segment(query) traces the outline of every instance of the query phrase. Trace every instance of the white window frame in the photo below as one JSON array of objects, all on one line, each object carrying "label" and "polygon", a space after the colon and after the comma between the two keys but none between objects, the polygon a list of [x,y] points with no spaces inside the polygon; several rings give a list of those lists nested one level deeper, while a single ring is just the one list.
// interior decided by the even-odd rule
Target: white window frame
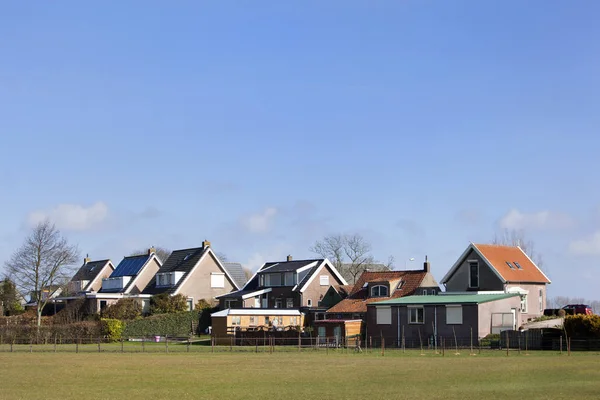
[{"label": "white window frame", "polygon": [[291,316],[290,319],[290,325],[295,326],[299,325],[298,324],[298,317],[296,316]]},{"label": "white window frame", "polygon": [[283,304],[283,300],[281,298],[277,298],[275,299],[274,308],[278,309],[282,308]]},{"label": "white window frame", "polygon": [[194,302],[193,298],[187,298],[187,301],[188,311],[193,311],[194,309]]},{"label": "white window frame", "polygon": [[[462,325],[463,323],[463,309],[462,305],[447,305],[446,308],[446,324],[449,325]],[[448,313],[453,313],[454,315],[450,314]]]},{"label": "white window frame", "polygon": [[[480,268],[479,261],[477,260],[467,260],[468,266],[468,272],[469,270],[468,277],[469,281],[468,282],[468,287],[471,288],[479,288],[480,282]],[[476,264],[477,268],[477,284],[478,285],[474,286],[471,285],[472,281],[471,276],[471,264]]]},{"label": "white window frame", "polygon": [[391,325],[392,321],[392,312],[391,307],[387,306],[385,307],[381,306],[383,307],[376,307],[376,324],[379,325]]},{"label": "white window frame", "polygon": [[232,316],[231,322],[231,326],[241,326],[241,316]]},{"label": "white window frame", "polygon": [[320,275],[319,280],[320,286],[329,286],[329,276],[327,275]]},{"label": "white window frame", "polygon": [[225,288],[225,274],[223,273],[218,273],[212,272],[211,275],[211,289],[220,288]]},{"label": "white window frame", "polygon": [[[424,307],[422,306],[414,306],[410,307],[410,305],[407,309],[408,319],[408,323],[411,324],[424,324],[425,322],[425,318]],[[418,321],[418,310],[422,310],[422,321]],[[416,317],[414,322],[413,319],[413,312],[415,313],[414,316]]]},{"label": "white window frame", "polygon": [[227,299],[226,301],[225,299],[225,308],[228,309],[232,308],[231,305],[231,304],[236,302],[236,300]]},{"label": "white window frame", "polygon": [[312,307],[312,299],[307,299],[307,305],[308,307]]},{"label": "white window frame", "polygon": [[[370,297],[388,297],[389,295],[389,291],[386,285],[375,285],[370,288]],[[378,290],[378,294],[376,295],[373,293],[376,288],[380,288],[382,287],[385,289],[386,293],[385,295],[381,295],[381,289]]]},{"label": "white window frame", "polygon": [[294,298],[286,298],[286,308],[294,308],[293,299]]},{"label": "white window frame", "polygon": [[249,316],[249,326],[256,326],[256,317],[254,316]]},{"label": "white window frame", "polygon": [[422,295],[426,296],[428,293],[427,294],[427,289],[423,289],[422,291]]}]

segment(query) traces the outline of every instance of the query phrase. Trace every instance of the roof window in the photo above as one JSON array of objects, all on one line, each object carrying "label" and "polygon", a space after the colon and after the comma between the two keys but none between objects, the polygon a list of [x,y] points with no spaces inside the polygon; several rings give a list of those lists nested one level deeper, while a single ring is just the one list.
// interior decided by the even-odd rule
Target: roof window
[{"label": "roof window", "polygon": [[509,267],[509,268],[514,270],[516,268],[510,263],[512,262],[506,261],[506,263]]},{"label": "roof window", "polygon": [[514,264],[518,269],[522,270],[522,268],[519,263],[515,261]]}]

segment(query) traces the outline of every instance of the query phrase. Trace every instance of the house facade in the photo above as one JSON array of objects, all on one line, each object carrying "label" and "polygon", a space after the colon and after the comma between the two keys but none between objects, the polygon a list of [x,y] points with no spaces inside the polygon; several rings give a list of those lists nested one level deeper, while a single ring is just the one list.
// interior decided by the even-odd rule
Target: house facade
[{"label": "house facade", "polygon": [[523,324],[532,319],[542,315],[547,301],[546,290],[547,286],[551,281],[520,247],[471,243],[444,277],[442,281],[448,293],[474,292],[479,293],[515,293],[519,294],[521,301],[519,309],[519,324]]},{"label": "house facade", "polygon": [[[221,262],[210,247],[210,242],[204,241],[200,247],[173,251],[169,257],[139,295],[143,300],[144,308],[148,307],[150,297],[162,293],[173,295],[182,294],[187,298],[188,308],[192,309],[197,301],[203,299],[212,304],[218,304],[217,297],[235,290],[240,290],[239,285],[230,272]],[[228,268],[235,268],[231,264]],[[235,271],[235,274],[239,275],[239,271]]]},{"label": "house facade", "polygon": [[108,306],[125,297],[135,297],[140,294],[159,270],[162,264],[156,253],[155,248],[149,248],[146,254],[124,257],[114,270],[109,277],[102,279],[100,291],[90,293],[86,293],[87,306],[90,313],[96,313],[100,312]]},{"label": "house facade", "polygon": [[326,259],[293,260],[289,255],[285,261],[265,263],[244,286],[241,290],[236,291],[219,296],[220,308],[235,310],[239,309],[272,310],[295,310],[305,314],[304,325],[310,325],[315,318],[316,313],[326,310],[320,305],[331,286],[343,286],[348,284],[334,266]]},{"label": "house facade", "polygon": [[363,272],[347,297],[330,308],[326,312],[326,319],[356,319],[365,320],[368,305],[375,302],[398,298],[417,294],[422,295],[436,295],[440,290],[439,285],[431,273],[431,266],[426,256],[423,268],[418,270],[388,271],[367,271]]},{"label": "house facade", "polygon": [[515,329],[520,318],[520,296],[516,293],[478,294],[474,292],[467,294],[442,294],[435,296],[409,296],[368,304],[366,337],[385,338],[387,345],[399,347],[403,339],[407,347],[417,347],[422,344],[427,345],[440,345],[440,338],[445,338],[448,343],[460,342],[461,347],[467,345],[471,339],[476,344],[478,339],[486,336],[491,333],[499,333],[504,330]]},{"label": "house facade", "polygon": [[72,278],[67,285],[65,293],[62,293],[71,296],[82,296],[88,293],[98,292],[102,286],[102,279],[107,278],[111,275],[114,270],[114,266],[111,260],[109,259],[93,261],[88,257],[86,257],[83,264]]}]

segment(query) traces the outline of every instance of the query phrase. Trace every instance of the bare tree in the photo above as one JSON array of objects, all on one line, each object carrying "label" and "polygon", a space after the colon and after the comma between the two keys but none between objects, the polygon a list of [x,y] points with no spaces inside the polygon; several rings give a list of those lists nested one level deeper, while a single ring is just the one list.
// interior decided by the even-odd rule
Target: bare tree
[{"label": "bare tree", "polygon": [[222,263],[228,262],[228,258],[226,254],[222,252],[215,252],[215,254],[217,257],[221,262]]},{"label": "bare tree", "polygon": [[336,268],[348,282],[355,283],[359,275],[366,270],[390,270],[394,260],[391,256],[386,264],[377,263],[371,253],[372,248],[371,245],[365,238],[358,234],[348,235],[337,234],[324,237],[322,240],[316,242],[309,250],[325,258],[328,258]]},{"label": "bare tree", "polygon": [[244,267],[242,268],[245,275],[246,281],[250,280],[250,279],[253,275],[253,274],[252,270],[247,267]]},{"label": "bare tree", "polygon": [[41,325],[42,312],[51,297],[44,295],[44,289],[52,285],[67,283],[73,272],[72,266],[79,259],[79,252],[76,246],[70,245],[51,221],[47,220],[34,227],[31,233],[25,240],[22,246],[14,253],[6,264],[8,274],[20,290],[26,293],[31,292],[32,300],[37,305],[37,326]]},{"label": "bare tree", "polygon": [[[158,257],[161,261],[163,263],[166,261],[172,252],[172,251],[164,247],[156,246],[154,246],[155,252]],[[133,256],[147,254],[148,249],[142,249],[131,252],[130,256]]]},{"label": "bare tree", "polygon": [[506,229],[499,234],[495,232],[492,242],[494,244],[509,246],[519,246],[534,262],[537,266],[543,270],[543,256],[535,250],[535,243],[531,240],[526,238],[526,236],[523,230],[512,230]]}]

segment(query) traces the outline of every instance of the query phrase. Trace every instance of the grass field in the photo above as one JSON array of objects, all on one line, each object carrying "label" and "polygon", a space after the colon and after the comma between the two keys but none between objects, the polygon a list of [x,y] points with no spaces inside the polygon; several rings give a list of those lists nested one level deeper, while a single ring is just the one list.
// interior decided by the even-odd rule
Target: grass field
[{"label": "grass field", "polygon": [[418,352],[402,355],[392,352],[383,357],[379,354],[330,353],[308,351],[300,353],[234,353],[223,352],[169,353],[27,353],[0,353],[0,399],[29,399],[34,398],[55,399],[130,399],[134,398],[171,399],[366,399],[508,399],[598,399],[600,395],[600,356],[592,353],[575,353],[571,356],[542,353],[510,357],[490,356],[420,356]]}]

